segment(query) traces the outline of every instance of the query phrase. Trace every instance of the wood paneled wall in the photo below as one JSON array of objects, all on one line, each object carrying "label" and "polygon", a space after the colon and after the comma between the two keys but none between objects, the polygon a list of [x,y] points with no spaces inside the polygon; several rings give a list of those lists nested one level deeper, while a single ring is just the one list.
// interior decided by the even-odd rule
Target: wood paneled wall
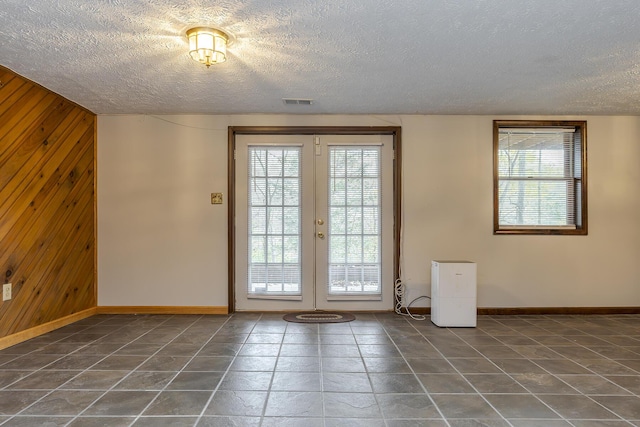
[{"label": "wood paneled wall", "polygon": [[95,259],[96,242],[95,237],[95,115],[60,96],[0,66],[0,282],[13,284],[13,299],[0,303],[0,338],[26,330],[96,306]]}]

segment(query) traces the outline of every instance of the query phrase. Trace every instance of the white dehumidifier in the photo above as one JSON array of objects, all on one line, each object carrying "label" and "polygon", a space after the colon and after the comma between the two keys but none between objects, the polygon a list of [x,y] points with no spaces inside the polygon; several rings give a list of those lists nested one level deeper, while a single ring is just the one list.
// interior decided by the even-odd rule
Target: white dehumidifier
[{"label": "white dehumidifier", "polygon": [[431,321],[436,325],[442,327],[475,327],[477,323],[476,287],[477,275],[477,268],[476,263],[468,261],[439,261],[433,260],[431,267]]}]

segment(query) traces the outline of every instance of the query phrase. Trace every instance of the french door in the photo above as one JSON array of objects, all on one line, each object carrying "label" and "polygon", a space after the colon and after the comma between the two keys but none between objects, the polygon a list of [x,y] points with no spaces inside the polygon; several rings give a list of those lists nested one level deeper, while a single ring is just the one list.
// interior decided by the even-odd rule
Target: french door
[{"label": "french door", "polygon": [[235,306],[237,310],[302,310],[323,309],[346,310],[384,310],[392,308],[393,266],[393,141],[391,135],[238,135],[236,139],[235,222],[236,261],[235,266]]}]

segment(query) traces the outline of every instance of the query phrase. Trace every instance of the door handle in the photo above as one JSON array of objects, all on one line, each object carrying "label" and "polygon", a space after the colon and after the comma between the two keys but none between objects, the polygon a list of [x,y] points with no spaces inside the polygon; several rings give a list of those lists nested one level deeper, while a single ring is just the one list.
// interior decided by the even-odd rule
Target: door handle
[{"label": "door handle", "polygon": [[317,234],[320,239],[324,239],[325,236],[323,232],[318,232]]}]

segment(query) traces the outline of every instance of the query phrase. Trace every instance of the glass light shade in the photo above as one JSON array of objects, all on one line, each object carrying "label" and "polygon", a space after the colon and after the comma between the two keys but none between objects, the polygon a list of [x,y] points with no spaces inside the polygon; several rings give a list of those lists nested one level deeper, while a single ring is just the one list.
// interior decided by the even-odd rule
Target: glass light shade
[{"label": "glass light shade", "polygon": [[189,41],[189,53],[192,59],[201,63],[208,67],[213,64],[221,63],[226,61],[226,48],[228,40],[228,35],[219,30],[205,27],[196,27],[187,31],[187,37]]}]

